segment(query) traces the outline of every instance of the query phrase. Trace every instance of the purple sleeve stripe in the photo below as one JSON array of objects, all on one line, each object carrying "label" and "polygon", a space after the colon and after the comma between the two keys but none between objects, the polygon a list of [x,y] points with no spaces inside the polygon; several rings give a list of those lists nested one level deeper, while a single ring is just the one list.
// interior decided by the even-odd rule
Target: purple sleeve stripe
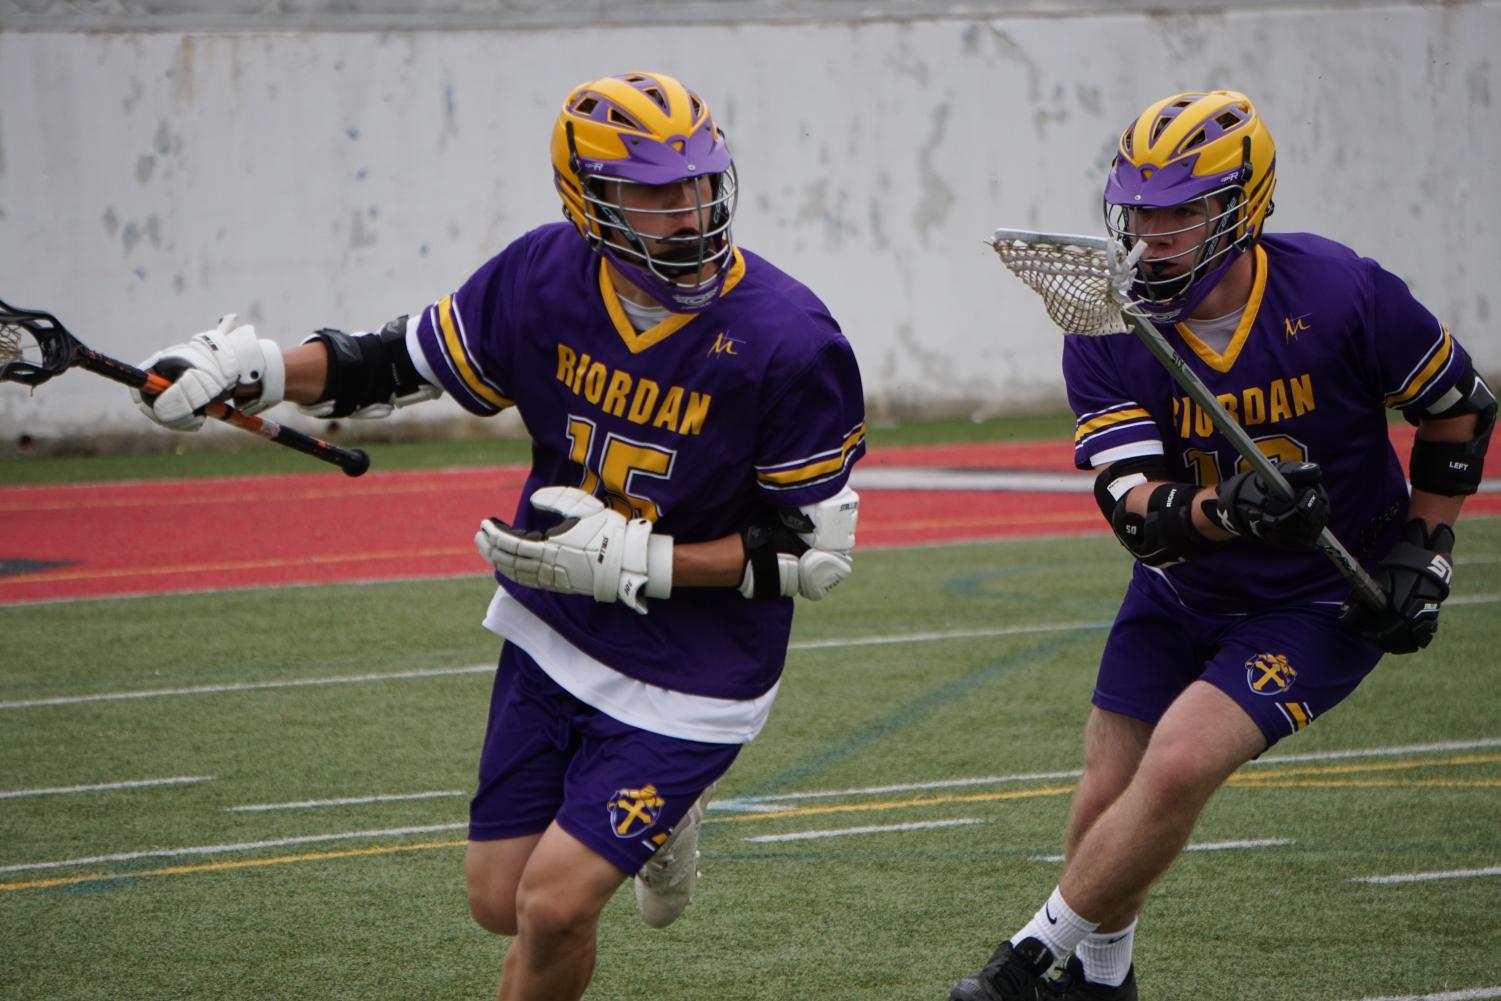
[{"label": "purple sleeve stripe", "polygon": [[493,383],[482,375],[467,346],[467,337],[459,311],[454,308],[453,295],[445,297],[432,307],[435,315],[434,330],[439,333],[438,343],[455,376],[470,394],[497,411],[514,405]]},{"label": "purple sleeve stripe", "polygon": [[1402,386],[1385,397],[1385,405],[1390,408],[1401,408],[1414,402],[1446,371],[1453,356],[1453,342],[1447,328],[1441,328],[1441,336],[1420,361],[1415,371]]},{"label": "purple sleeve stripe", "polygon": [[1075,446],[1081,445],[1100,436],[1134,428],[1147,427],[1155,429],[1155,425],[1145,410],[1136,409],[1117,413],[1108,418],[1102,418],[1078,426],[1075,435]]}]

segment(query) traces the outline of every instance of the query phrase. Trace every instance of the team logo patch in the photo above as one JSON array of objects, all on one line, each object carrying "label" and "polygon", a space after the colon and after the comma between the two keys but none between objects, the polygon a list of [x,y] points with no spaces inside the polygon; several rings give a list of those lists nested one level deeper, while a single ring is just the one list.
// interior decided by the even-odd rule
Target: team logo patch
[{"label": "team logo patch", "polygon": [[742,342],[738,339],[729,336],[724,332],[719,332],[707,353],[709,357],[720,354],[737,355],[736,346]]},{"label": "team logo patch", "polygon": [[653,785],[647,785],[641,788],[620,788],[613,793],[607,805],[613,832],[616,837],[623,839],[634,837],[655,824],[660,817],[665,801],[657,792]]},{"label": "team logo patch", "polygon": [[1277,695],[1287,692],[1292,686],[1296,678],[1296,672],[1284,654],[1260,653],[1251,657],[1245,662],[1247,682],[1251,690],[1258,695]]}]

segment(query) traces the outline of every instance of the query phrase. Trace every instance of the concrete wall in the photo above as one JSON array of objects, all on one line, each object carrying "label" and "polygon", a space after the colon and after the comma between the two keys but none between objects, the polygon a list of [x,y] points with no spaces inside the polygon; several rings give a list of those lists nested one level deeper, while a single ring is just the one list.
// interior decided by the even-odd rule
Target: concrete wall
[{"label": "concrete wall", "polygon": [[[132,362],[235,311],[286,344],[323,325],[369,329],[448,292],[507,240],[558,215],[545,146],[558,103],[575,82],[641,66],[678,74],[708,99],[730,136],[743,183],[737,238],[813,286],[842,322],[861,360],[872,406],[887,409],[992,413],[1062,406],[1058,340],[1034,296],[1006,274],[983,242],[995,225],[1098,233],[1100,188],[1118,130],[1149,101],[1178,90],[1225,85],[1250,92],[1279,142],[1278,209],[1269,229],[1312,229],[1352,244],[1407,278],[1492,373],[1501,371],[1501,337],[1492,318],[1501,202],[1491,173],[1501,158],[1501,79],[1493,50],[1501,34],[1501,2],[1180,9],[1176,10],[932,17],[562,28],[370,31],[0,30],[0,298],[52,310],[89,344]],[[0,448],[18,439],[145,427],[121,388],[75,372],[34,393],[0,384]],[[402,412],[397,421],[451,420],[457,410],[447,401]]]}]

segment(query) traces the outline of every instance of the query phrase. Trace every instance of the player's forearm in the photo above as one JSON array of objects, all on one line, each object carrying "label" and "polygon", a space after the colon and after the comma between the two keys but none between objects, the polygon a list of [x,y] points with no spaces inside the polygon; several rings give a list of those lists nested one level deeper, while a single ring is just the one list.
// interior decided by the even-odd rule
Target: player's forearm
[{"label": "player's forearm", "polygon": [[317,402],[321,399],[327,383],[328,363],[327,351],[322,343],[316,342],[283,349],[283,357],[286,364],[286,399],[295,403],[310,404]]},{"label": "player's forearm", "polygon": [[[285,367],[285,385],[283,399],[288,402],[307,405],[320,401],[327,385],[328,363],[327,351],[321,343],[310,343],[280,350]],[[242,386],[236,393],[237,398],[256,398],[260,393],[259,384]]]},{"label": "player's forearm", "polygon": [[675,542],[673,549],[673,588],[686,587],[721,586],[739,587],[744,571],[746,558],[742,539],[738,533],[707,542],[691,543]]}]

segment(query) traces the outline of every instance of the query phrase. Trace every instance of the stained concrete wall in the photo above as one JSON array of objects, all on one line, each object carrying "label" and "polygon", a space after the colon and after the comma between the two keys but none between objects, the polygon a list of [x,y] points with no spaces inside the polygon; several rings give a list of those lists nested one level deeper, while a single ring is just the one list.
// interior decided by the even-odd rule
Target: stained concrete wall
[{"label": "stained concrete wall", "polygon": [[[1501,371],[1501,340],[1492,314],[1501,205],[1491,166],[1501,161],[1501,85],[1494,50],[1501,33],[1501,2],[1216,8],[1188,3],[1171,12],[985,11],[983,16],[622,25],[593,28],[272,31],[234,30],[18,30],[14,7],[0,32],[0,297],[50,309],[94,347],[134,361],[235,311],[286,344],[323,325],[368,329],[447,293],[511,237],[559,215],[547,165],[546,142],[560,98],[581,79],[630,68],[659,68],[684,78],[709,100],[730,136],[743,183],[737,238],[810,284],[830,305],[856,347],[875,409],[993,413],[1061,406],[1058,341],[1034,296],[1005,274],[983,242],[995,225],[1098,233],[1100,189],[1117,132],[1148,101],[1178,90],[1224,85],[1251,93],[1280,144],[1276,229],[1312,229],[1349,243],[1400,273],[1493,372]],[[0,442],[142,426],[122,389],[76,372],[34,393],[0,385]],[[397,421],[449,421],[457,411],[448,401],[403,412]]]}]

